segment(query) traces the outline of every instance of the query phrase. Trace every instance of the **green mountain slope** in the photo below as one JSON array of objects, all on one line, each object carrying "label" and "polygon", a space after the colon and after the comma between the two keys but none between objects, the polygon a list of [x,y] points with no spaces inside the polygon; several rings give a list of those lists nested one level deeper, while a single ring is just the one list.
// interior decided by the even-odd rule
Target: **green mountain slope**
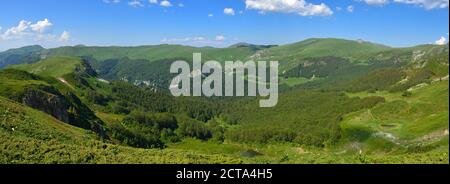
[{"label": "green mountain slope", "polygon": [[55,77],[55,78],[64,76],[65,75],[69,74],[81,69],[83,62],[81,58],[70,57],[66,57],[60,56],[62,57],[53,57],[40,61],[41,62],[31,64],[15,65],[8,67],[9,68],[21,70],[26,71],[33,74],[45,76]]},{"label": "green mountain slope", "polygon": [[95,116],[91,109],[87,106],[77,97],[69,86],[61,81],[54,78],[42,77],[22,71],[13,69],[8,69],[0,71],[0,95],[33,108],[40,110],[58,119],[59,120],[72,125],[93,131],[104,137],[106,136],[103,127],[103,122]]},{"label": "green mountain slope", "polygon": [[295,53],[298,55],[305,57],[311,57],[330,56],[343,57],[347,56],[352,57],[360,57],[368,55],[374,53],[390,49],[390,47],[378,44],[362,41],[357,41],[340,39],[326,38],[321,39],[319,38],[311,38],[303,41],[274,48],[271,48],[270,52],[271,51],[276,55],[281,55],[288,52]]},{"label": "green mountain slope", "polygon": [[15,64],[31,63],[40,60],[41,58],[40,52],[44,50],[44,48],[40,46],[36,45],[34,46],[28,46],[20,48],[15,49],[11,49],[3,52],[0,52],[0,68],[2,68],[8,65]]},{"label": "green mountain slope", "polygon": [[349,98],[342,93],[294,90],[281,94],[277,106],[270,108],[258,108],[257,103],[251,103],[244,105],[244,107],[235,112],[232,116],[238,118],[239,126],[227,132],[227,138],[239,142],[275,143],[276,142],[292,142],[307,146],[313,146],[324,147],[335,143],[340,140],[341,134],[339,127],[340,119],[342,115],[365,108],[369,108],[379,103],[383,102],[383,98],[367,98],[363,99],[355,98]]},{"label": "green mountain slope", "polygon": [[142,149],[126,147],[103,142],[97,135],[89,131],[82,129],[63,123],[44,113],[24,106],[4,98],[0,96],[0,141],[0,163],[6,164],[9,163],[17,164],[22,163],[44,163],[48,164],[61,163],[101,163],[105,164],[122,163],[229,163],[242,163],[243,160],[222,155],[212,154],[198,154],[191,151],[185,151],[174,149],[156,150],[158,149]]},{"label": "green mountain slope", "polygon": [[366,152],[399,152],[424,153],[430,151],[438,151],[448,155],[448,130],[449,126],[448,99],[448,81],[436,81],[429,85],[410,89],[410,95],[405,96],[400,93],[391,93],[381,92],[372,94],[367,92],[357,93],[350,93],[349,96],[383,96],[387,101],[372,108],[363,110],[346,115],[341,124],[345,140],[352,144],[358,143],[358,148]]},{"label": "green mountain slope", "polygon": [[385,46],[368,42],[337,39],[328,38],[324,39],[314,38],[316,39],[309,39],[299,42],[291,44],[274,47],[261,51],[253,56],[256,60],[270,60],[279,61],[283,64],[286,64],[300,62],[305,58],[324,57],[329,56],[338,57],[342,58],[347,59],[351,62],[356,62],[361,63],[368,62],[370,57],[374,54],[391,49],[390,47]]},{"label": "green mountain slope", "polygon": [[[63,56],[82,57],[98,72],[100,77],[112,80],[126,80],[133,83],[158,89],[166,89],[173,76],[169,74],[168,69],[173,61],[181,59],[188,61],[192,60],[192,53],[199,52],[203,54],[203,61],[212,60],[225,61],[246,60],[273,60],[280,61],[280,75],[291,78],[285,81],[302,81],[300,82],[286,82],[290,84],[303,84],[313,81],[307,79],[316,78],[325,79],[329,83],[335,83],[339,80],[348,80],[378,69],[397,66],[412,63],[421,64],[423,60],[437,53],[448,51],[448,46],[423,45],[414,47],[402,48],[393,48],[368,42],[328,38],[314,38],[291,44],[278,46],[272,45],[263,46],[244,43],[240,43],[233,45],[228,48],[194,47],[178,45],[163,45],[128,47],[95,47],[83,46],[63,47],[51,49],[36,49],[31,53],[32,49],[22,48],[23,52],[28,53],[39,58],[52,58],[56,56]],[[10,62],[0,57],[0,61],[5,66],[9,64],[32,63],[40,60],[20,60],[16,62]],[[315,85],[325,81],[315,81]]]},{"label": "green mountain slope", "polygon": [[275,47],[278,45],[258,45],[243,42],[235,44],[234,44],[228,47],[231,48],[250,48],[255,51],[259,50],[266,49],[273,47]]},{"label": "green mountain slope", "polygon": [[245,47],[235,48],[194,47],[178,45],[157,45],[153,46],[125,47],[86,47],[88,46],[80,47],[64,47],[46,50],[45,56],[55,56],[59,55],[70,56],[90,56],[97,60],[101,61],[109,59],[114,59],[126,57],[130,59],[136,59],[154,61],[165,59],[178,58],[182,58],[189,61],[192,60],[192,53],[197,52],[202,53],[203,61],[212,60],[222,61],[233,60],[242,60],[254,53],[254,51],[250,48]]},{"label": "green mountain slope", "polygon": [[[9,65],[8,69],[0,70],[0,162],[5,163],[448,163],[448,66],[448,46],[424,45],[407,48],[393,48],[367,42],[336,39],[309,39],[298,43],[279,46],[261,46],[242,43],[226,48],[199,48],[175,45],[167,45],[132,47],[98,47],[76,46],[23,52],[47,59],[19,65]],[[173,97],[164,90],[172,77],[168,72],[171,62],[178,59],[190,60],[193,52],[202,52],[205,59],[228,60],[243,59],[279,60],[281,64],[279,101],[276,107],[267,109],[258,107],[259,98],[235,98]]]}]

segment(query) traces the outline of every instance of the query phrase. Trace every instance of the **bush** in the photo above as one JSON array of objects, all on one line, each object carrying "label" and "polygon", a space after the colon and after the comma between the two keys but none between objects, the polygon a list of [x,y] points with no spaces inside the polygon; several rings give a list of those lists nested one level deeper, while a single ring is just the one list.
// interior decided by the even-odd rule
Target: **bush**
[{"label": "bush", "polygon": [[402,94],[403,97],[409,97],[413,94],[412,93],[408,91],[404,91]]},{"label": "bush", "polygon": [[182,137],[190,137],[197,138],[202,140],[206,140],[212,137],[212,134],[208,127],[202,122],[198,121],[185,117],[181,117],[180,120],[178,129],[176,131],[177,134]]},{"label": "bush", "polygon": [[121,142],[126,145],[133,146],[131,147],[148,148],[163,148],[164,144],[160,139],[159,135],[155,134],[143,133],[140,128],[145,128],[146,127],[142,127],[138,128],[138,127],[127,128],[119,125],[114,125],[110,127],[111,137]]}]

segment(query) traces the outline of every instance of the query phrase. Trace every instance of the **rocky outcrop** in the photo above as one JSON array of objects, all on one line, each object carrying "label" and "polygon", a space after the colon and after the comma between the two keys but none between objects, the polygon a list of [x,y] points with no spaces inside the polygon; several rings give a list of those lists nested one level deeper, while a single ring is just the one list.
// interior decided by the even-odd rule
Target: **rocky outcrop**
[{"label": "rocky outcrop", "polygon": [[82,128],[94,131],[102,138],[108,139],[102,121],[96,117],[94,113],[78,99],[75,95],[71,93],[64,95],[60,93],[57,89],[50,87],[43,87],[39,88],[32,88],[27,90],[22,97],[21,100],[22,103],[35,109],[40,110],[50,115],[63,122]]},{"label": "rocky outcrop", "polygon": [[86,59],[84,59],[80,62],[82,63],[76,67],[75,72],[76,73],[80,75],[85,76],[96,77],[97,75],[96,71],[93,69]]},{"label": "rocky outcrop", "polygon": [[64,97],[59,95],[40,90],[28,90],[24,95],[22,99],[22,103],[35,109],[37,109],[43,111],[61,121],[66,123],[70,123],[69,112],[68,114],[67,109],[69,109],[70,105]]}]

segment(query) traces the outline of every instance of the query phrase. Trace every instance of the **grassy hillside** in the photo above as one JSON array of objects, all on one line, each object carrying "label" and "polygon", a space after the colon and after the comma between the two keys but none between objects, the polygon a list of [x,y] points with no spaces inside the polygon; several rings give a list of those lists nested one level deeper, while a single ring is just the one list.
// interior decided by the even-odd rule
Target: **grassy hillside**
[{"label": "grassy hillside", "polygon": [[[225,142],[221,144],[188,139],[178,143],[170,144],[169,148],[192,150],[198,153],[219,153],[232,156],[246,158],[253,163],[423,163],[449,163],[448,122],[448,81],[437,81],[429,85],[413,89],[410,96],[404,97],[401,92],[391,93],[386,91],[374,93],[363,92],[357,93],[351,93],[338,97],[329,94],[292,92],[291,96],[284,96],[280,98],[287,101],[281,101],[281,105],[271,111],[258,110],[254,108],[248,111],[242,111],[242,118],[239,124],[229,127]],[[361,108],[355,108],[351,111],[343,112],[342,109],[356,107],[355,104],[359,104]],[[321,146],[311,145],[314,141],[325,142]],[[331,139],[334,131],[336,143],[332,143]]]},{"label": "grassy hillside", "polygon": [[45,55],[50,56],[64,55],[67,56],[90,56],[100,61],[111,59],[123,58],[126,57],[130,59],[137,59],[153,61],[174,58],[183,58],[186,60],[192,60],[192,53],[197,52],[201,52],[203,61],[212,60],[223,61],[232,60],[230,61],[242,60],[255,52],[252,49],[247,47],[231,48],[194,47],[178,45],[155,45],[153,46],[125,47],[88,47],[84,46],[78,47],[64,47],[52,49],[49,49]]},{"label": "grassy hillside", "polygon": [[430,151],[438,151],[448,155],[448,132],[449,124],[448,81],[442,81],[433,83],[429,85],[411,90],[411,96],[405,96],[400,93],[389,93],[385,92],[373,93],[361,92],[363,93],[351,93],[350,96],[381,96],[385,98],[386,102],[378,105],[373,108],[360,111],[346,115],[341,125],[345,139],[349,144],[358,145],[356,149],[360,149],[366,152],[395,152],[424,153]]},{"label": "grassy hillside", "polygon": [[[47,59],[29,64],[12,65],[0,72],[0,163],[444,163],[448,163],[448,108],[448,46],[425,45],[408,48],[392,48],[367,42],[336,39],[310,39],[297,43],[279,46],[263,46],[247,44],[238,44],[228,48],[199,48],[175,45],[167,45],[132,47],[92,47],[80,46],[31,51],[23,47],[24,55],[37,54]],[[203,52],[203,61],[208,59],[223,60],[250,59],[279,60],[282,64],[279,99],[277,106],[273,108],[258,108],[259,98],[246,97],[236,98],[173,97],[164,90],[172,76],[168,72],[171,61],[178,59],[191,60],[193,52]]]},{"label": "grassy hillside", "polygon": [[21,70],[31,73],[44,76],[49,76],[57,78],[73,72],[78,68],[76,67],[81,67],[83,61],[79,58],[73,57],[67,57],[61,56],[59,57],[53,57],[46,59],[43,60],[37,63],[32,64],[14,65],[7,68],[9,68]]},{"label": "grassy hillside", "polygon": [[367,56],[381,51],[385,51],[391,48],[386,46],[363,41],[358,41],[339,39],[327,38],[323,39],[319,38],[312,38],[314,39],[309,39],[299,42],[291,44],[270,48],[268,51],[274,56],[282,56],[289,57],[293,56],[310,57],[332,56],[339,57],[350,57],[357,58]]},{"label": "grassy hillside", "polygon": [[75,92],[66,84],[53,78],[49,78],[45,76],[39,76],[22,71],[13,69],[8,69],[0,71],[0,96],[10,99],[22,104],[42,111],[66,123],[98,133],[100,136],[104,136],[103,123],[97,118],[89,107],[81,101],[79,97],[74,94]]},{"label": "grassy hillside", "polygon": [[347,59],[351,62],[358,63],[364,63],[368,62],[370,57],[379,52],[391,49],[390,47],[385,46],[368,42],[337,39],[330,38],[322,39],[317,38],[313,39],[308,39],[300,42],[274,47],[261,51],[253,56],[257,60],[269,60],[278,61],[282,64],[284,69],[289,69],[291,64],[298,63],[303,63],[305,58],[325,57],[330,56]]},{"label": "grassy hillside", "polygon": [[28,46],[20,48],[15,49],[11,49],[3,52],[0,52],[0,68],[2,68],[8,65],[15,64],[32,63],[40,60],[41,59],[40,54],[40,52],[44,50],[44,48],[40,46],[36,45],[32,46]]},{"label": "grassy hillside", "polygon": [[243,160],[215,154],[197,154],[191,151],[185,151],[174,149],[159,150],[157,149],[142,149],[120,146],[109,143],[105,143],[95,134],[89,131],[77,128],[59,121],[48,115],[36,110],[26,107],[4,98],[0,96],[0,141],[0,163],[89,163],[103,163],[107,164],[118,163],[242,163]]},{"label": "grassy hillside", "polygon": [[[51,49],[32,49],[22,48],[18,50],[26,55],[38,56],[38,58],[50,58],[61,56],[81,57],[89,62],[98,73],[100,77],[112,80],[127,80],[132,83],[149,86],[159,89],[167,89],[168,84],[173,76],[168,74],[168,69],[173,61],[180,59],[190,61],[194,52],[202,53],[203,61],[212,60],[222,61],[251,60],[271,60],[280,61],[280,75],[296,78],[310,78],[313,76],[325,79],[319,83],[335,83],[339,80],[348,80],[380,68],[398,66],[407,63],[414,63],[419,66],[423,61],[436,54],[449,51],[447,46],[424,45],[406,48],[393,48],[368,42],[329,38],[314,38],[291,44],[277,46],[273,45],[255,45],[244,43],[238,43],[227,48],[195,47],[176,45],[162,45],[127,47],[97,47],[83,46],[63,47]],[[3,60],[4,66],[10,64],[33,63],[39,60],[33,59],[23,60]],[[294,83],[289,82],[286,84],[304,84],[304,82]],[[8,51],[1,54],[7,55]]]}]

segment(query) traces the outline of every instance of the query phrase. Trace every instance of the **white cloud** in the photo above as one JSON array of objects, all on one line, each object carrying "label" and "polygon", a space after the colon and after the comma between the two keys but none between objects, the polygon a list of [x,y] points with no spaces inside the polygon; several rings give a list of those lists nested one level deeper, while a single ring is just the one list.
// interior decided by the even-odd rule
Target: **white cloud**
[{"label": "white cloud", "polygon": [[28,45],[41,45],[45,47],[57,47],[65,45],[74,43],[74,41],[70,35],[67,31],[56,33],[49,31],[45,31],[48,27],[46,22],[52,22],[49,20],[44,19],[34,22],[25,20],[21,20],[17,25],[6,28],[5,26],[3,30],[0,30],[0,50],[22,47]]},{"label": "white cloud", "polygon": [[109,3],[115,4],[120,3],[120,0],[103,0],[104,3],[111,4]]},{"label": "white cloud", "polygon": [[306,2],[306,0],[245,0],[246,8],[249,9],[253,9],[258,10],[264,12],[271,12],[290,13],[294,13],[303,16],[329,16],[333,14],[333,12],[327,5],[323,3],[319,4],[314,4]]},{"label": "white cloud", "polygon": [[189,39],[186,41],[203,41],[206,39],[203,37],[195,37],[189,40]]},{"label": "white cloud", "polygon": [[447,42],[446,38],[442,36],[441,35],[440,39],[439,39],[436,41],[435,42],[436,45],[445,45]]},{"label": "white cloud", "polygon": [[206,40],[206,38],[204,37],[199,36],[195,37],[191,37],[179,38],[174,38],[170,39],[164,38],[164,39],[160,41],[162,42],[167,43],[178,43],[195,42],[201,42]]},{"label": "white cloud", "polygon": [[69,40],[69,33],[65,31],[60,37],[65,39],[59,39],[59,37],[53,34],[49,31],[53,25],[48,19],[37,21],[34,25],[32,22],[24,20],[20,21],[17,26],[14,26],[8,29],[4,33],[0,33],[0,39],[2,40],[14,42],[21,41],[19,42],[28,41],[32,41],[37,42],[35,41],[53,42]]},{"label": "white cloud", "polygon": [[221,41],[220,42],[225,40],[226,38],[226,37],[222,35],[219,35],[215,37],[216,42],[217,41]]},{"label": "white cloud", "polygon": [[354,11],[354,6],[350,5],[347,7],[347,11],[351,13]]},{"label": "white cloud", "polygon": [[173,5],[169,2],[171,1],[165,0],[164,0],[160,2],[160,6],[166,7],[170,7]]},{"label": "white cloud", "polygon": [[184,7],[184,4],[183,3],[179,3],[178,6],[180,7]]},{"label": "white cloud", "polygon": [[43,19],[45,20],[39,21],[35,24],[30,25],[31,29],[36,32],[43,33],[45,33],[49,31],[53,25],[48,19]]},{"label": "white cloud", "polygon": [[213,17],[215,15],[211,13],[207,15],[209,16],[207,17]]},{"label": "white cloud", "polygon": [[131,1],[130,2],[129,0],[128,5],[133,7],[136,8],[140,7],[144,7],[144,5],[141,1],[135,0]]},{"label": "white cloud", "polygon": [[389,0],[360,0],[358,1],[362,1],[366,3],[366,4],[379,6],[389,3]]},{"label": "white cloud", "polygon": [[387,4],[390,2],[406,4],[410,4],[425,8],[426,9],[428,10],[442,8],[448,8],[449,6],[449,0],[359,0],[357,1],[362,1],[370,5],[378,5],[378,6],[382,5]]},{"label": "white cloud", "polygon": [[161,40],[162,43],[171,44],[180,44],[198,46],[223,46],[223,44],[225,44],[226,37],[222,35],[218,35],[212,38],[209,38],[201,36],[192,37],[178,38],[173,38],[169,39],[165,38]]},{"label": "white cloud", "polygon": [[29,31],[29,27],[31,23],[31,22],[23,20],[21,20],[17,26],[13,27],[10,28],[6,30],[6,32],[1,35],[2,39],[6,40],[11,39],[15,39],[20,38],[28,34],[30,34]]},{"label": "white cloud", "polygon": [[448,8],[449,6],[449,0],[395,0],[393,1],[399,3],[412,4],[417,5],[424,8],[428,10],[432,9],[443,8]]},{"label": "white cloud", "polygon": [[59,40],[59,41],[66,42],[68,42],[69,41],[71,37],[70,38],[70,33],[66,31],[65,31],[60,35]]},{"label": "white cloud", "polygon": [[158,4],[158,1],[156,0],[149,0],[149,3],[152,4]]},{"label": "white cloud", "polygon": [[234,9],[230,8],[225,8],[223,12],[225,13],[223,14],[231,15],[235,15],[235,13]]},{"label": "white cloud", "polygon": [[341,11],[342,9],[342,8],[338,6],[337,8],[336,6],[336,11]]}]

